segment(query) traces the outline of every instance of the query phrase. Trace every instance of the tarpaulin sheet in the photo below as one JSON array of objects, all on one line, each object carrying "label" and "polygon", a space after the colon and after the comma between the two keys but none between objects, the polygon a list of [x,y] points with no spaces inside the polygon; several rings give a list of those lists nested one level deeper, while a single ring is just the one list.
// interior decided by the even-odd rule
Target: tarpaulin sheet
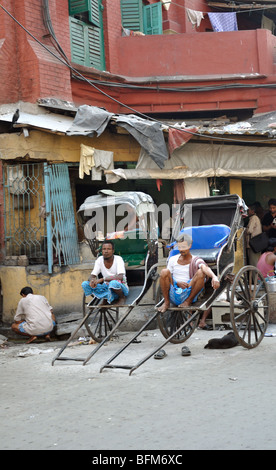
[{"label": "tarpaulin sheet", "polygon": [[70,135],[82,135],[92,137],[101,135],[106,128],[111,118],[113,118],[118,126],[122,127],[128,131],[138,142],[143,149],[144,149],[157,165],[160,169],[164,167],[164,163],[168,158],[168,152],[161,124],[157,122],[141,118],[134,115],[116,115],[108,112],[104,109],[92,106],[84,105],[79,107],[72,125],[65,134]]},{"label": "tarpaulin sheet", "polygon": [[185,130],[170,127],[169,130],[169,139],[168,137],[169,151],[170,155],[178,148],[182,147],[185,144],[193,137],[193,133],[197,131],[196,127],[188,129],[188,132],[185,132]]},{"label": "tarpaulin sheet", "polygon": [[96,133],[98,137],[105,129],[110,120],[113,115],[105,110],[101,108],[85,105],[81,105],[78,109],[75,117],[71,127],[67,130],[66,134],[70,136],[73,135],[84,135],[90,137],[94,137]]},{"label": "tarpaulin sheet", "polygon": [[120,115],[116,120],[116,124],[124,128],[138,141],[141,146],[148,154],[161,170],[164,166],[164,162],[168,159],[168,153],[161,124],[157,122],[148,120],[142,119],[134,115],[124,116]]},{"label": "tarpaulin sheet", "polygon": [[[189,142],[182,147],[174,151],[172,157],[165,163],[164,170],[172,170],[179,169],[179,178],[192,177],[198,177],[202,178],[207,177],[221,176],[228,177],[276,177],[276,148],[272,146],[258,146],[213,144],[191,143]],[[136,168],[138,170],[158,170],[157,166],[145,154],[141,152]],[[162,170],[155,173],[156,178],[162,179]]]}]

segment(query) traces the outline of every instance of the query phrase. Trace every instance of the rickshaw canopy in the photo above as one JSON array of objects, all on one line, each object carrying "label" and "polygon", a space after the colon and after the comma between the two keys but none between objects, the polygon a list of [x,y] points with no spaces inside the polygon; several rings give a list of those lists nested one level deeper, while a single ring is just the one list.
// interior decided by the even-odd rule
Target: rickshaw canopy
[{"label": "rickshaw canopy", "polygon": [[110,190],[100,190],[97,195],[89,196],[91,197],[86,198],[84,202],[80,207],[77,214],[82,214],[86,215],[90,212],[97,209],[99,207],[109,206],[114,205],[127,204],[136,210],[135,211],[139,218],[147,213],[155,213],[155,207],[154,202],[151,196],[145,193],[141,192],[128,191],[126,192],[117,192]]}]

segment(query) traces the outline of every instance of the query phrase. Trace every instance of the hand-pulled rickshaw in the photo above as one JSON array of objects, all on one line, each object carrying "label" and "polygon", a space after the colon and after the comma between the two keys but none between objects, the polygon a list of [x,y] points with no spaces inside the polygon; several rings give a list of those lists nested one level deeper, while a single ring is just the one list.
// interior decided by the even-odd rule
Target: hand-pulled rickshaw
[{"label": "hand-pulled rickshaw", "polygon": [[226,302],[230,311],[230,319],[234,334],[240,344],[246,348],[254,348],[259,345],[263,338],[268,324],[270,307],[269,296],[265,279],[259,270],[254,266],[246,265],[233,275],[235,260],[235,249],[239,229],[243,234],[243,221],[247,214],[245,204],[238,195],[228,195],[186,200],[182,204],[174,225],[170,245],[172,249],[169,256],[177,253],[176,240],[180,232],[185,231],[191,235],[193,241],[191,253],[202,258],[218,276],[221,285],[217,290],[213,290],[210,280],[206,282],[204,290],[195,303],[185,309],[171,305],[165,313],[158,312],[158,307],[163,303],[163,298],[156,306],[156,312],[152,319],[157,317],[159,328],[166,340],[160,345],[148,354],[136,364],[131,366],[122,366],[113,364],[114,359],[118,357],[144,330],[143,328],[101,367],[101,371],[106,368],[130,368],[130,374],[144,363],[169,342],[174,343],[184,343],[191,335],[197,326],[201,314],[212,306],[219,297],[225,294],[224,308]]},{"label": "hand-pulled rickshaw", "polygon": [[[85,237],[95,258],[101,254],[101,245],[104,240],[112,240],[115,250],[115,254],[122,256],[126,267],[126,274],[129,292],[123,305],[111,304],[103,305],[97,297],[83,295],[83,302],[82,306],[83,318],[52,362],[53,365],[56,360],[77,360],[86,364],[102,345],[111,338],[114,333],[128,316],[135,306],[141,305],[141,301],[152,285],[154,297],[156,291],[155,284],[157,279],[158,253],[158,226],[156,222],[154,202],[150,196],[142,192],[116,192],[108,190],[101,190],[97,195],[88,197],[80,207],[77,214],[79,223],[83,228]],[[79,331],[84,325],[89,335],[98,345],[87,358],[69,358],[61,356],[62,352],[76,336]],[[143,306],[155,306],[155,299],[150,303],[142,303]],[[124,309],[122,315],[119,314],[121,309]]]},{"label": "hand-pulled rickshaw", "polygon": [[[257,347],[263,339],[268,324],[270,307],[269,295],[265,279],[261,273],[256,267],[248,265],[243,266],[237,273],[233,274],[235,263],[235,251],[238,231],[243,231],[243,221],[246,216],[246,208],[241,198],[237,195],[229,195],[225,196],[214,196],[209,198],[191,199],[186,200],[182,203],[174,224],[170,246],[171,250],[169,257],[177,253],[176,240],[180,232],[187,232],[192,237],[193,243],[190,251],[192,255],[201,257],[219,277],[220,287],[214,291],[209,280],[206,281],[204,289],[197,301],[190,306],[185,308],[172,305],[163,314],[157,310],[163,301],[160,291],[156,296],[155,312],[142,328],[101,367],[101,372],[106,368],[122,368],[130,370],[129,375],[168,343],[183,343],[188,339],[197,327],[200,316],[208,309],[223,295],[228,306],[232,328],[236,338],[241,345],[248,349]],[[134,365],[117,365],[112,362],[129,346],[136,341],[138,337],[150,324],[156,318],[160,329],[165,339],[161,344]],[[89,359],[98,349],[97,347],[83,363],[87,363]],[[113,334],[114,330],[102,341],[98,347]],[[156,277],[156,263],[154,267]]]}]

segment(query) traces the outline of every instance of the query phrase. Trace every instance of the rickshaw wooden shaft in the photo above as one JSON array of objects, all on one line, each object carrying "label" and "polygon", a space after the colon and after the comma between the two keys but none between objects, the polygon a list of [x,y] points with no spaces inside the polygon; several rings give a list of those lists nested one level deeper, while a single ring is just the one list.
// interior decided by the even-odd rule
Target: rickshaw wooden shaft
[{"label": "rickshaw wooden shaft", "polygon": [[[195,320],[197,316],[201,313],[201,309],[197,309],[195,313],[183,324],[168,338],[157,348],[155,349],[141,360],[137,364],[133,366],[111,364],[112,361],[132,342],[134,338],[136,338],[141,332],[142,328],[137,335],[133,338],[122,348],[105,364],[101,367],[100,372],[102,372],[104,368],[119,368],[130,369],[129,375],[131,375],[133,371],[137,369],[149,359],[157,352],[161,349],[173,339],[176,335],[193,321]],[[155,317],[160,313],[158,311]]]}]

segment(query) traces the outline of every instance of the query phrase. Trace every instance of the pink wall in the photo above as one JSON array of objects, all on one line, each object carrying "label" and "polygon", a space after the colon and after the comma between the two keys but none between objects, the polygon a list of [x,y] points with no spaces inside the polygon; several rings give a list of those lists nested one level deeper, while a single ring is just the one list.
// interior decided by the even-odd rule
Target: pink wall
[{"label": "pink wall", "polygon": [[139,37],[119,37],[117,44],[119,55],[119,67],[110,70],[110,72],[132,77],[169,76],[239,74],[243,73],[250,74],[273,74],[273,51],[275,46],[276,38],[267,30],[258,30],[227,32],[217,33],[213,32]]},{"label": "pink wall", "polygon": [[[71,78],[69,69],[52,56],[44,49],[29,35],[5,12],[1,8],[0,18],[0,103],[12,103],[20,100],[34,102],[40,97],[56,97],[66,100],[72,100],[71,87]],[[53,43],[43,22],[41,2],[30,0],[2,0],[1,4],[35,37],[59,56],[58,52]],[[54,28],[62,46],[70,58],[70,39],[68,15],[68,0],[59,0],[59,2],[50,2],[51,16]]]},{"label": "pink wall", "polygon": [[[246,83],[275,83],[276,67],[274,63],[276,37],[266,30],[244,30],[224,33],[206,32],[188,32],[191,25],[187,23],[184,6],[189,4],[187,0],[174,0],[168,12],[163,11],[163,17],[171,27],[177,23],[179,28],[179,34],[168,34],[139,37],[121,37],[120,0],[103,0],[104,9],[103,13],[107,75],[90,68],[78,67],[87,77],[118,81],[124,80],[115,76],[129,77],[132,82],[146,82],[148,77],[162,77],[158,79],[170,86],[189,86],[227,83],[232,81]],[[41,97],[55,97],[80,104],[84,103],[104,106],[115,112],[129,112],[126,108],[102,95],[85,83],[71,79],[70,70],[55,59],[45,51],[5,13],[1,9],[0,20],[0,103],[12,103],[20,100],[34,102]],[[177,92],[173,93],[129,90],[120,88],[103,88],[118,100],[143,112],[161,112],[240,108],[254,108],[262,111],[276,109],[276,90],[270,89],[222,90],[214,92],[187,93]],[[9,10],[32,34],[53,51],[57,52],[45,26],[42,15],[42,3],[35,0],[2,0],[1,4]],[[68,15],[68,0],[53,0],[49,1],[52,23],[58,39],[67,56],[70,57],[70,37]],[[203,0],[195,0],[199,10]],[[239,77],[245,73],[248,77]]]}]

